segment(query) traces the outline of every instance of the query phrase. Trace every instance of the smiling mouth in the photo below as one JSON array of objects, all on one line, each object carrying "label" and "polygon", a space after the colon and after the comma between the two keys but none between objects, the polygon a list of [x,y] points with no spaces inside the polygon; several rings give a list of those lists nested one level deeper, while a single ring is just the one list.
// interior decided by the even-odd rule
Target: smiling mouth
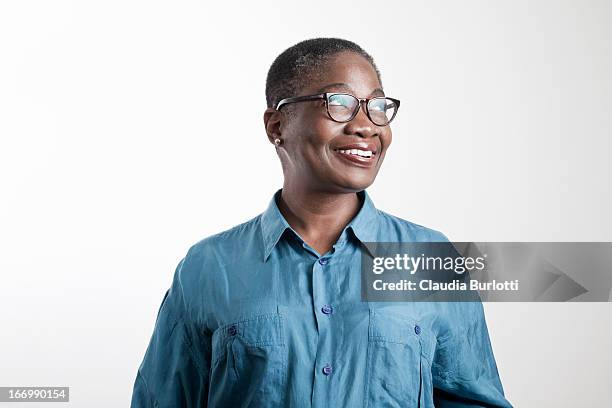
[{"label": "smiling mouth", "polygon": [[372,167],[376,162],[375,158],[377,154],[375,151],[366,150],[358,149],[334,149],[334,152],[346,163],[360,167]]}]

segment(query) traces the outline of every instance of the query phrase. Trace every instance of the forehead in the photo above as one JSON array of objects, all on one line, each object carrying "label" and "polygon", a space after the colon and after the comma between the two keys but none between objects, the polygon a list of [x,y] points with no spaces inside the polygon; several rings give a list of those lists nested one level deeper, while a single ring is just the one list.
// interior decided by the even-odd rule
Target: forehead
[{"label": "forehead", "polygon": [[375,69],[365,57],[353,52],[342,52],[332,56],[315,74],[314,72],[304,90],[303,94],[334,91],[348,92],[360,97],[365,97],[375,94],[382,94],[382,87],[378,79]]}]

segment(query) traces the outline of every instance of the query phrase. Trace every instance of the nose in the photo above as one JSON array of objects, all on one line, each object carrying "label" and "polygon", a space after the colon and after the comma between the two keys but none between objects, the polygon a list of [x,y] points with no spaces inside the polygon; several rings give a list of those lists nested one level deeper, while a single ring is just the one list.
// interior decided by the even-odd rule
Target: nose
[{"label": "nose", "polygon": [[366,113],[365,101],[360,101],[359,109],[355,117],[350,121],[346,123],[345,130],[346,133],[352,135],[357,135],[364,138],[377,136],[379,133],[379,129],[369,118]]}]

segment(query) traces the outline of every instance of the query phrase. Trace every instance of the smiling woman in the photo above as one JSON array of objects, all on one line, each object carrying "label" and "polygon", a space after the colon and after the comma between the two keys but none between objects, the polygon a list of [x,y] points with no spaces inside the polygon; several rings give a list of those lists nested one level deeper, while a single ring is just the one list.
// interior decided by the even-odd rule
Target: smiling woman
[{"label": "smiling woman", "polygon": [[365,242],[420,242],[448,241],[443,234],[377,209],[366,190],[374,182],[393,139],[390,124],[398,112],[400,100],[385,96],[380,74],[371,56],[353,42],[335,38],[319,38],[300,42],[281,53],[271,66],[267,77],[264,123],[268,141],[275,146],[284,174],[283,188],[276,190],[264,212],[244,223],[196,242],[178,264],[173,281],[160,306],[153,335],[137,373],[132,398],[132,407],[369,407],[511,407],[504,396],[486,326],[482,305],[478,302],[457,303],[433,302],[400,303],[366,302],[361,299],[361,251]]}]

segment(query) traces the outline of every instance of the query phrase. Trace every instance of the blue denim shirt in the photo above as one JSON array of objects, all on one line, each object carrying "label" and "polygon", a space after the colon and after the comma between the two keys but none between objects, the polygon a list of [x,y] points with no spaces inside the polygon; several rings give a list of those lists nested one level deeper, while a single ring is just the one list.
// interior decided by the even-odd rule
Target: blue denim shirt
[{"label": "blue denim shirt", "polygon": [[346,227],[330,251],[321,255],[301,239],[280,213],[277,204],[281,188],[272,197],[265,212],[244,223],[200,241],[191,247],[176,269],[173,281],[160,306],[153,334],[135,379],[131,407],[434,407],[508,407],[492,351],[481,302],[362,302],[360,287],[361,242],[448,241],[443,234],[378,210],[365,190],[358,193],[362,204],[359,212]]}]

